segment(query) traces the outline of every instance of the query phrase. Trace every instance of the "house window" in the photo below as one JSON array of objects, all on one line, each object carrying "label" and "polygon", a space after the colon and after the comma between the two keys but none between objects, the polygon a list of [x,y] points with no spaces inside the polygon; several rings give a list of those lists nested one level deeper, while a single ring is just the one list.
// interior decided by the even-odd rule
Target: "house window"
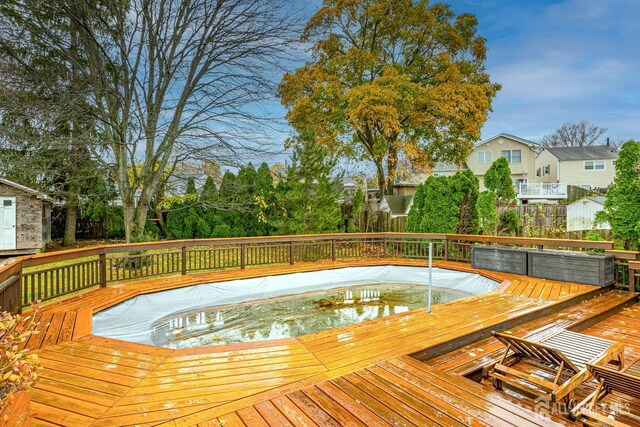
[{"label": "house window", "polygon": [[612,160],[612,166],[614,166],[615,168],[616,164],[616,160]]},{"label": "house window", "polygon": [[4,200],[3,202],[3,206],[6,207],[11,207],[12,205],[12,200]]},{"label": "house window", "polygon": [[605,168],[605,164],[604,160],[596,160],[592,161],[585,161],[584,164],[584,170],[604,170]]},{"label": "house window", "polygon": [[539,177],[541,176],[541,168],[537,168],[536,172],[536,176]]},{"label": "house window", "polygon": [[477,155],[478,155],[477,159],[478,163],[491,163],[492,161],[491,151],[478,151]]},{"label": "house window", "polygon": [[544,167],[544,174],[545,176],[550,175],[550,165],[548,165]]},{"label": "house window", "polygon": [[521,150],[502,150],[502,157],[505,157],[510,164],[520,164],[522,160],[522,154]]}]

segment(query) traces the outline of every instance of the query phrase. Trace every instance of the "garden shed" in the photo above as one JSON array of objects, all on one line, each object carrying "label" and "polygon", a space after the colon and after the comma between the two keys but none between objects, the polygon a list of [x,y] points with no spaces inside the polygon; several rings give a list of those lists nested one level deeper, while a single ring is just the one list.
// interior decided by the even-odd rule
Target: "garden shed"
[{"label": "garden shed", "polygon": [[610,225],[606,222],[595,227],[594,224],[596,213],[604,209],[604,205],[605,197],[585,197],[567,205],[567,231],[583,231],[596,229],[607,230],[611,229]]},{"label": "garden shed", "polygon": [[40,252],[51,239],[51,199],[38,191],[0,177],[0,256],[34,253]]}]

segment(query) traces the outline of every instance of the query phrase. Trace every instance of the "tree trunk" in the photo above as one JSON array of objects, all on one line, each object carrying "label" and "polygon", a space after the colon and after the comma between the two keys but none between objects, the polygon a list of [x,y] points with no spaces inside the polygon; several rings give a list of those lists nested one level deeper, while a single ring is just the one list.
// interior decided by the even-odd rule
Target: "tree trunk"
[{"label": "tree trunk", "polygon": [[395,149],[390,148],[387,158],[387,164],[388,168],[387,175],[387,183],[386,181],[387,189],[387,194],[392,195],[394,188],[394,182],[397,175],[398,163],[398,155]]},{"label": "tree trunk", "polygon": [[135,216],[135,201],[132,199],[122,197],[123,218],[125,231],[125,239],[127,243],[131,242],[134,234],[135,222],[134,220]]},{"label": "tree trunk", "polygon": [[381,201],[385,194],[387,194],[386,189],[386,179],[384,169],[381,161],[375,161],[376,168],[377,172],[378,188],[380,195]]},{"label": "tree trunk", "polygon": [[67,246],[76,244],[76,228],[78,216],[78,206],[77,202],[76,197],[72,196],[68,196],[66,203],[65,226],[64,231],[63,246]]},{"label": "tree trunk", "polygon": [[159,210],[156,206],[155,211],[157,222],[157,224],[161,234],[161,236],[166,237],[166,223],[164,217],[163,211],[160,209]]}]

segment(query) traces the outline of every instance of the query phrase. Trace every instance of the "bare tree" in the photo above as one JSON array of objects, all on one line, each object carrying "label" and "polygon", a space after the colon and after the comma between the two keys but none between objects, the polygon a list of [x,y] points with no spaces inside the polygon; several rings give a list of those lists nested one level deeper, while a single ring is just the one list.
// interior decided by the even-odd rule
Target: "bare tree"
[{"label": "bare tree", "polygon": [[551,147],[562,147],[585,146],[597,145],[598,140],[608,129],[599,127],[586,121],[574,122],[576,123],[566,122],[553,133],[544,136],[541,141],[542,148]]},{"label": "bare tree", "polygon": [[[248,150],[263,150],[268,127],[274,122],[260,106],[260,101],[273,98],[280,68],[290,57],[291,47],[298,36],[296,14],[286,10],[286,0],[91,0],[11,0],[12,14],[8,15],[17,25],[31,27],[31,34],[77,67],[82,79],[87,82],[87,93],[91,106],[85,113],[93,115],[106,150],[100,157],[118,186],[123,206],[126,239],[138,239],[143,233],[149,205],[165,171],[172,168],[172,163],[188,158],[205,159],[224,164],[245,156]],[[79,48],[73,50],[71,38],[60,38],[53,29],[52,16],[73,28]]]}]

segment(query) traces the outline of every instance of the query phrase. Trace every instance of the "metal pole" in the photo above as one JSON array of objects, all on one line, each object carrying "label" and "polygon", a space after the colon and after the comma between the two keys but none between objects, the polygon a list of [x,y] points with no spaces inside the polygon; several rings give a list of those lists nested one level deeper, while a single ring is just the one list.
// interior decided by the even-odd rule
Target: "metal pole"
[{"label": "metal pole", "polygon": [[433,244],[431,241],[429,244],[429,264],[428,295],[428,309],[427,313],[431,314],[432,296],[432,270],[433,248]]}]

